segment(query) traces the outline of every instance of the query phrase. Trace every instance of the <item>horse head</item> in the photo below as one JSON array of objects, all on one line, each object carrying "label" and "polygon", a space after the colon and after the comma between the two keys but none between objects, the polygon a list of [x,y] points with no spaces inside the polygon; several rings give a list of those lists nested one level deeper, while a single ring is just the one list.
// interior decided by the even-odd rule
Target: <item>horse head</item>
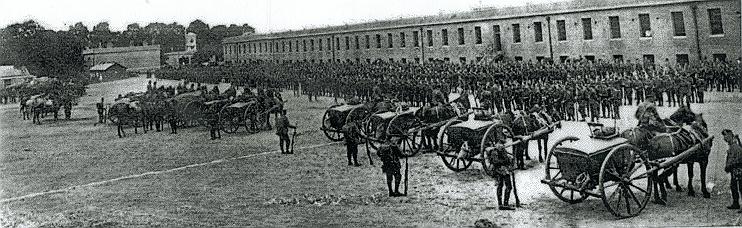
[{"label": "horse head", "polygon": [[671,120],[679,124],[684,124],[688,125],[696,121],[696,117],[697,115],[693,112],[691,110],[688,106],[683,105],[670,116],[670,120]]},{"label": "horse head", "polygon": [[642,148],[643,148],[649,145],[650,140],[654,137],[654,134],[650,131],[639,127],[635,127],[626,130],[621,133],[621,137],[627,139],[627,142],[632,145]]}]

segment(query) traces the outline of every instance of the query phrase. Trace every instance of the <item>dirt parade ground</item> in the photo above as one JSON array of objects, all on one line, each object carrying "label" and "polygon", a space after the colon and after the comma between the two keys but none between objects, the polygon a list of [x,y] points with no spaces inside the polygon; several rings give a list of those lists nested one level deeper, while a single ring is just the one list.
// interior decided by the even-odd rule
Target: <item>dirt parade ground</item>
[{"label": "dirt parade ground", "polygon": [[[328,227],[380,227],[403,226],[442,227],[473,227],[476,220],[487,219],[499,226],[555,227],[658,226],[742,226],[742,214],[725,208],[730,204],[729,177],[723,170],[727,146],[721,139],[722,128],[742,132],[742,93],[707,93],[707,103],[691,105],[694,111],[704,113],[711,134],[715,136],[708,169],[708,185],[713,195],[709,199],[701,197],[698,165],[693,183],[697,193],[695,197],[687,196],[687,172],[684,164],[678,172],[685,192],[670,191],[668,206],[651,204],[637,217],[617,220],[604,206],[600,199],[590,198],[579,204],[561,202],[540,180],[544,178],[544,164],[527,160],[528,170],[517,171],[517,186],[523,206],[513,211],[498,211],[494,180],[482,174],[480,164],[474,164],[465,171],[457,173],[445,167],[440,157],[433,153],[419,154],[409,159],[409,197],[388,197],[380,160],[372,150],[373,167],[369,162],[365,146],[359,146],[359,167],[347,166],[344,144],[327,139],[320,130],[322,115],[334,102],[330,97],[310,102],[304,97],[295,97],[291,90],[283,92],[289,119],[298,126],[294,155],[282,155],[278,149],[278,139],[272,131],[249,134],[241,130],[234,134],[222,134],[222,139],[210,141],[208,129],[201,127],[179,129],[178,134],[168,134],[169,130],[135,134],[129,127],[126,138],[117,138],[115,126],[97,123],[95,104],[102,96],[110,103],[117,94],[145,90],[148,79],[140,77],[92,85],[74,109],[72,119],[55,121],[48,118],[40,125],[21,120],[17,104],[0,105],[0,227]],[[589,137],[588,125],[583,122],[565,122],[550,137],[550,144],[565,136]],[[636,125],[633,115],[636,106],[625,106],[621,108],[622,119],[617,124],[622,129]],[[660,107],[660,115],[667,118],[676,108]],[[536,143],[532,143],[529,150],[532,157],[537,157]],[[177,82],[159,80],[158,85],[169,85]],[[614,121],[606,119],[602,122],[611,126]]]}]

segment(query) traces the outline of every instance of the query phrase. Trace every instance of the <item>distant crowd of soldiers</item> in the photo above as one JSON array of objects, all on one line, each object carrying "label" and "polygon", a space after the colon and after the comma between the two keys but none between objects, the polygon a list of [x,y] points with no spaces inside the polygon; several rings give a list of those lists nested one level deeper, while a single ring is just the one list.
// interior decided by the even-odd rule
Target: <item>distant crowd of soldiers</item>
[{"label": "distant crowd of soldiers", "polygon": [[318,96],[341,98],[355,97],[367,101],[374,99],[374,95],[382,91],[386,99],[393,99],[420,106],[433,101],[432,91],[439,90],[448,93],[467,91],[481,101],[487,99],[493,104],[496,111],[511,110],[525,110],[535,107],[546,109],[552,114],[567,120],[584,120],[587,116],[593,121],[599,118],[619,118],[618,107],[622,105],[637,105],[652,96],[659,106],[675,106],[704,102],[704,91],[742,91],[742,79],[739,63],[727,63],[719,61],[706,61],[696,66],[663,64],[615,63],[602,61],[592,62],[582,60],[558,64],[523,62],[505,62],[486,65],[461,65],[438,62],[422,65],[414,64],[377,62],[373,64],[296,62],[292,63],[252,63],[236,66],[226,66],[202,68],[185,68],[160,72],[160,77],[210,83],[230,82],[239,86],[294,89],[294,95],[305,94],[310,100],[316,100]]}]

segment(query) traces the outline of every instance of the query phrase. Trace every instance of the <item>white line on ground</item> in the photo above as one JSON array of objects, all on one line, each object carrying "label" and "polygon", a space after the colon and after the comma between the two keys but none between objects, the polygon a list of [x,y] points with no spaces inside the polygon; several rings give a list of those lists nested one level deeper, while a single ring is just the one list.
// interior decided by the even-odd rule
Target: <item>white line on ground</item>
[{"label": "white line on ground", "polygon": [[[66,188],[34,193],[21,196],[3,199],[0,199],[0,204],[2,204],[20,200],[32,198],[44,195],[61,193],[82,187],[91,187],[123,180],[131,179],[146,176],[162,174],[181,170],[209,165],[250,158],[258,156],[276,153],[280,152],[280,150],[275,150],[266,152],[241,156],[222,159],[206,162],[188,165],[180,167],[165,170],[145,172],[145,173],[130,175],[86,184],[71,186]],[[299,150],[309,149],[333,145],[341,142],[332,142],[330,143],[318,144],[296,148]]]}]

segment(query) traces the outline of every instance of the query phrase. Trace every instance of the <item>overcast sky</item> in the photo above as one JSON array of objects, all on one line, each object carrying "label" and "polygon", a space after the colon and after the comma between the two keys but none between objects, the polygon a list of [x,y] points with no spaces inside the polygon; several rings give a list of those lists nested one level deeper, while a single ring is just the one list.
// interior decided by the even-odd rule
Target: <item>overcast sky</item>
[{"label": "overcast sky", "polygon": [[249,24],[254,27],[258,33],[343,24],[411,16],[432,15],[444,12],[466,11],[476,7],[493,7],[515,6],[560,1],[564,0],[395,0],[215,0],[85,0],[0,0],[0,8],[3,9],[0,15],[0,26],[4,27],[10,24],[30,19],[34,19],[48,29],[59,30],[67,30],[68,26],[81,21],[90,29],[99,22],[108,21],[112,30],[124,30],[127,25],[135,22],[143,26],[151,22],[177,23],[185,25],[196,19],[200,19],[211,26],[221,24]]}]

